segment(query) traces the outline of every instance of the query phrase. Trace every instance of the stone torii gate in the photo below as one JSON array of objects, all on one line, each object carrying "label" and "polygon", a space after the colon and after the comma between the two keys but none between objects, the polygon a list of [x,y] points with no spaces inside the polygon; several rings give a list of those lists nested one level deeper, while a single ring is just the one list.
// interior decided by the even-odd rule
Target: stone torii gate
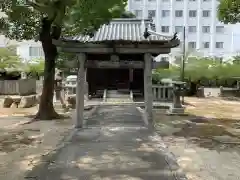
[{"label": "stone torii gate", "polygon": [[[83,128],[84,94],[86,91],[85,87],[87,87],[86,76],[86,70],[95,64],[95,68],[100,66],[100,61],[103,61],[108,64],[108,68],[122,68],[121,62],[128,60],[124,65],[132,69],[138,68],[142,68],[144,73],[144,89],[145,109],[149,123],[153,122],[152,121],[153,98],[152,93],[152,68],[153,58],[161,54],[166,54],[170,53],[171,49],[178,46],[181,42],[174,36],[169,36],[159,35],[151,30],[151,20],[129,19],[113,19],[110,23],[102,25],[96,33],[92,37],[83,35],[72,37],[66,37],[54,42],[62,52],[75,53],[77,57],[79,65],[78,70],[76,101],[76,117],[75,128]],[[115,62],[111,61],[113,54],[117,58],[119,62],[117,67]]]}]

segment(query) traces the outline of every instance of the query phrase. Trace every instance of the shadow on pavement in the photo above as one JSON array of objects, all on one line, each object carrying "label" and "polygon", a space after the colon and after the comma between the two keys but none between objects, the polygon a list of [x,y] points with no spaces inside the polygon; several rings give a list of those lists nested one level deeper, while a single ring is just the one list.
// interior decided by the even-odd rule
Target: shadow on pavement
[{"label": "shadow on pavement", "polygon": [[135,107],[122,107],[114,106],[112,107],[105,107],[99,108],[95,114],[91,118],[87,119],[87,128],[78,132],[73,138],[69,144],[49,157],[42,165],[36,167],[30,172],[26,176],[27,179],[33,178],[41,180],[101,180],[115,179],[120,180],[124,179],[141,180],[175,180],[182,176],[184,180],[184,176],[179,169],[179,167],[173,158],[167,155],[166,148],[162,143],[161,138],[154,133],[145,128],[140,114]]}]

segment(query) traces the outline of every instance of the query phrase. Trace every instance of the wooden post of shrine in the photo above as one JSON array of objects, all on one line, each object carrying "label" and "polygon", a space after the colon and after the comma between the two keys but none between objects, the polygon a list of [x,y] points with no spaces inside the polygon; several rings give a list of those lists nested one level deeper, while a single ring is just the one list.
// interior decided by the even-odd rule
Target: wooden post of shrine
[{"label": "wooden post of shrine", "polygon": [[145,107],[146,115],[149,125],[152,125],[153,121],[153,115],[152,111],[153,107],[153,102],[152,85],[152,58],[151,54],[147,53],[145,54],[144,55],[144,87],[144,91]]},{"label": "wooden post of shrine", "polygon": [[77,80],[76,97],[76,115],[75,124],[75,128],[82,128],[83,126],[84,114],[83,116],[84,110],[84,92],[85,86],[84,88],[85,82],[85,69],[84,67],[86,59],[86,55],[83,53],[79,53],[81,54],[77,54],[78,64],[79,64],[78,71]]}]

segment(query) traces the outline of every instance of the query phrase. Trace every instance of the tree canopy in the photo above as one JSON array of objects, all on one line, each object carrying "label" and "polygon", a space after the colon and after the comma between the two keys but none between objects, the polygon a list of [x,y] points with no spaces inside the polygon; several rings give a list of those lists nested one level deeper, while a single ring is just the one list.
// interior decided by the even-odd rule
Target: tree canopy
[{"label": "tree canopy", "polygon": [[135,18],[136,17],[135,14],[131,13],[133,12],[128,11],[124,11],[120,16],[120,18]]},{"label": "tree canopy", "polygon": [[36,73],[40,75],[42,75],[44,71],[44,59],[38,58],[37,59],[33,59],[32,61],[27,63],[26,66],[26,72],[31,73]]},{"label": "tree canopy", "polygon": [[218,8],[218,16],[219,20],[227,24],[229,23],[234,24],[240,22],[240,1],[238,0],[221,0],[219,5]]},{"label": "tree canopy", "polygon": [[[194,81],[202,79],[207,79],[211,80],[218,79],[230,79],[236,77],[240,77],[240,70],[239,72],[240,67],[239,60],[240,60],[238,56],[234,57],[233,58],[233,62],[235,61],[236,63],[229,62],[225,62],[221,63],[217,58],[193,57],[188,57],[185,68],[185,78]],[[159,82],[162,78],[166,78],[179,79],[181,67],[174,65],[173,65],[168,69],[157,69],[153,75],[153,79],[154,83],[155,83]]]},{"label": "tree canopy", "polygon": [[99,28],[99,26],[115,17],[119,17],[124,10],[126,4],[126,0],[98,0],[100,1],[92,0],[37,0],[33,1],[29,0],[24,1],[14,0],[10,0],[8,1],[4,1],[1,6],[1,11],[5,13],[7,17],[2,17],[0,20],[0,29],[2,33],[11,39],[24,40],[30,40],[34,39],[39,40],[39,33],[41,30],[42,19],[46,18],[52,22],[52,26],[60,26],[65,34],[74,34],[84,32],[88,33],[95,30]]},{"label": "tree canopy", "polygon": [[0,19],[0,32],[11,39],[22,40],[28,40],[33,39],[38,40],[41,42],[43,49],[45,58],[44,69],[44,78],[43,87],[39,109],[36,118],[39,119],[51,119],[59,117],[53,107],[53,100],[54,81],[55,65],[58,54],[57,49],[52,40],[58,40],[63,35],[72,35],[82,33],[92,35],[102,24],[107,22],[113,18],[118,17],[124,12],[127,0],[53,0],[11,0],[5,1],[1,4],[1,11],[7,16]]},{"label": "tree canopy", "polygon": [[9,47],[1,47],[0,50],[0,68],[18,68],[20,66],[21,62],[21,60],[19,56],[17,56],[15,49],[15,47],[11,46],[7,46]]}]

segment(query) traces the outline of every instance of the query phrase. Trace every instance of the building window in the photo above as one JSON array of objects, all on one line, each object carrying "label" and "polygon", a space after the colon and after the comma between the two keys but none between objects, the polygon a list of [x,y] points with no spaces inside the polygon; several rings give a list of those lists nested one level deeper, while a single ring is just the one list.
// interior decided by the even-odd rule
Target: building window
[{"label": "building window", "polygon": [[195,33],[197,28],[195,27],[197,26],[189,26],[188,28],[188,32],[191,33]]},{"label": "building window", "polygon": [[224,26],[216,26],[216,32],[219,33],[223,33],[224,31]]},{"label": "building window", "polygon": [[183,1],[181,0],[175,0],[178,2]]},{"label": "building window", "polygon": [[202,32],[205,33],[210,33],[210,26],[203,26],[202,28]]},{"label": "building window", "polygon": [[155,18],[156,14],[156,11],[154,10],[148,10],[148,17],[149,19],[154,18]]},{"label": "building window", "polygon": [[203,2],[207,2],[211,0],[203,0]]},{"label": "building window", "polygon": [[193,49],[197,48],[196,47],[196,42],[188,42],[188,48]]},{"label": "building window", "polygon": [[161,0],[164,2],[169,2],[169,0]]},{"label": "building window", "polygon": [[142,18],[142,10],[135,10],[135,16],[139,18]]},{"label": "building window", "polygon": [[162,32],[167,33],[169,32],[169,26],[162,26],[161,29]]},{"label": "building window", "polygon": [[208,10],[203,10],[202,12],[202,16],[205,17],[210,17],[210,11]]},{"label": "building window", "polygon": [[191,2],[195,2],[197,0],[188,0]]},{"label": "building window", "polygon": [[140,2],[142,0],[136,0],[134,1]]},{"label": "building window", "polygon": [[208,42],[203,42],[203,47],[204,49],[208,49],[210,47],[210,43]]},{"label": "building window", "polygon": [[183,17],[183,10],[176,10],[175,13],[175,17]]},{"label": "building window", "polygon": [[168,10],[162,10],[162,17],[169,17],[170,15],[170,11]]},{"label": "building window", "polygon": [[197,15],[197,11],[195,10],[189,10],[189,17],[196,17]]},{"label": "building window", "polygon": [[147,0],[150,2],[155,2],[157,0]]},{"label": "building window", "polygon": [[223,42],[216,42],[216,45],[215,45],[217,49],[222,49],[224,44]]},{"label": "building window", "polygon": [[44,55],[44,53],[41,47],[29,47],[29,56],[34,57],[43,57]]},{"label": "building window", "polygon": [[196,42],[188,42],[188,48],[191,49],[195,49],[196,47]]},{"label": "building window", "polygon": [[183,26],[175,26],[175,32],[179,33],[182,32],[183,32]]}]

